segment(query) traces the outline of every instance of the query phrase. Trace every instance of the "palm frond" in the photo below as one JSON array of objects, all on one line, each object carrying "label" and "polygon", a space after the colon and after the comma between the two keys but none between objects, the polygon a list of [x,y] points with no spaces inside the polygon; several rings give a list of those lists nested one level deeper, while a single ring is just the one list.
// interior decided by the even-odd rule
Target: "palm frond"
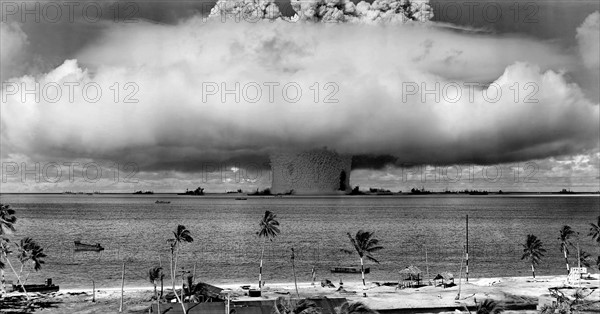
[{"label": "palm frond", "polygon": [[355,253],[356,252],[351,250],[345,249],[340,249],[340,251],[346,254],[349,254],[350,255]]},{"label": "palm frond", "polygon": [[365,257],[370,260],[378,264],[380,263],[379,261],[372,256],[370,255],[366,255]]},{"label": "palm frond", "polygon": [[259,223],[259,230],[257,233],[259,237],[263,237],[267,238],[271,240],[277,236],[280,232],[279,223],[276,219],[276,215],[272,212],[267,210],[262,218]]}]

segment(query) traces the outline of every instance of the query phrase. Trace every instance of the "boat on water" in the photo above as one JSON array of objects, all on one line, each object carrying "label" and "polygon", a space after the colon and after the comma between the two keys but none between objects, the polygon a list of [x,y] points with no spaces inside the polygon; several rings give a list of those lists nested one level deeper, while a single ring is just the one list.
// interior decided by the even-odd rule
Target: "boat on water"
[{"label": "boat on water", "polygon": [[[360,268],[346,267],[334,267],[329,270],[333,273],[361,273],[361,269]],[[364,268],[365,275],[366,274],[370,273],[370,269],[371,268],[368,267]]]},{"label": "boat on water", "polygon": [[154,202],[157,204],[169,204],[172,202],[168,201],[164,201],[158,200]]},{"label": "boat on water", "polygon": [[247,200],[247,198],[245,197],[236,197],[235,200]]},{"label": "boat on water", "polygon": [[[24,285],[26,291],[29,292],[47,293],[60,291],[59,290],[59,286],[54,285],[51,278],[48,278],[45,284],[36,284]],[[24,292],[22,286],[20,285],[13,285],[13,290],[21,292]]]},{"label": "boat on water", "polygon": [[88,244],[82,243],[79,241],[74,241],[75,249],[75,251],[95,251],[100,252],[98,251],[103,251],[104,249],[99,243],[93,244]]}]

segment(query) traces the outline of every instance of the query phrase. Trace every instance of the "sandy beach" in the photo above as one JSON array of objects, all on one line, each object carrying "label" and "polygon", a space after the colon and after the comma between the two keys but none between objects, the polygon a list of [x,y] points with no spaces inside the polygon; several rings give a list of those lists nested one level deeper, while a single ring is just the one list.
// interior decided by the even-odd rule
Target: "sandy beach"
[{"label": "sandy beach", "polygon": [[[323,288],[318,281],[314,285],[306,282],[298,283],[298,291],[300,298],[313,297],[343,297],[351,301],[359,301],[377,310],[440,308],[463,306],[472,306],[486,299],[493,299],[508,308],[512,305],[537,304],[539,296],[548,295],[548,288],[572,286],[577,288],[580,284],[566,285],[566,276],[540,276],[535,279],[528,277],[473,278],[460,284],[460,298],[456,300],[459,290],[458,280],[456,280],[457,285],[446,288],[430,286],[423,286],[419,288],[411,288],[397,289],[393,286],[379,285],[375,282],[368,282],[365,289],[361,282],[345,282],[343,286],[345,291],[338,291],[338,282],[335,288]],[[92,291],[78,289],[64,290],[45,296],[39,296],[50,306],[36,311],[42,313],[117,313],[119,308],[120,287],[100,288],[96,290],[96,302],[92,302]],[[297,297],[294,283],[268,283],[263,289],[263,296],[259,298],[247,296],[247,290],[242,289],[240,285],[215,285],[229,290],[232,300],[247,300],[270,299]],[[124,313],[146,313],[153,294],[152,285],[140,287],[125,286],[124,301]],[[594,306],[600,311],[600,296],[598,274],[594,274],[592,279],[581,280],[580,287],[590,289],[591,293],[586,300],[598,300]],[[509,313],[538,313],[533,309],[505,312]]]}]

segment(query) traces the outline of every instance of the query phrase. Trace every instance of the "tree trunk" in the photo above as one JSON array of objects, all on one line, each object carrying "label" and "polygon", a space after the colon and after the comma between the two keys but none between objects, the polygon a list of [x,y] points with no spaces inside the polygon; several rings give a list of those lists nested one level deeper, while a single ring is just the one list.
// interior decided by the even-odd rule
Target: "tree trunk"
[{"label": "tree trunk", "polygon": [[295,269],[295,265],[294,260],[295,258],[293,248],[292,249],[292,256],[291,258],[292,262],[293,274],[294,278],[295,288],[297,295],[297,296],[299,299],[299,295],[297,283],[297,279]]},{"label": "tree trunk", "polygon": [[[2,294],[6,293],[6,292],[5,276],[4,269],[0,269],[0,277],[1,283],[0,292],[4,293]],[[0,259],[3,259],[2,255],[1,257],[0,255]]]},{"label": "tree trunk", "polygon": [[261,252],[260,264],[259,269],[259,290],[263,291],[262,290],[262,273],[263,261],[265,245],[265,242],[263,241]]},{"label": "tree trunk", "polygon": [[365,279],[364,266],[363,257],[360,258],[361,264],[361,271],[363,286],[366,287]]},{"label": "tree trunk", "polygon": [[[185,314],[187,313],[186,308],[182,300],[176,292],[175,287],[175,279],[177,263],[178,251],[178,246],[176,246],[175,249],[175,254],[173,265],[173,292],[177,300],[181,305],[182,306],[183,314]],[[182,290],[182,295],[183,293],[183,288]],[[182,278],[183,280],[183,275]]]},{"label": "tree trunk", "polygon": [[161,275],[161,279],[160,277],[161,283],[161,287],[160,296],[161,300],[163,296],[163,287],[164,289],[163,279],[164,275],[162,273]]},{"label": "tree trunk", "polygon": [[121,292],[121,296],[119,312],[120,314],[123,310],[124,292],[124,278],[125,266],[125,262],[123,262],[122,271],[122,281]]},{"label": "tree trunk", "polygon": [[174,258],[175,252],[173,247],[171,251],[170,268],[172,284],[172,290],[175,291],[175,278],[174,273],[175,275],[174,268]]},{"label": "tree trunk", "polygon": [[534,280],[535,278],[535,269],[533,264],[532,262],[531,267]]},{"label": "tree trunk", "polygon": [[567,272],[568,275],[569,273],[570,268],[569,266],[567,254],[566,250],[563,250],[566,266]]},{"label": "tree trunk", "polygon": [[[28,294],[17,273],[11,263],[6,254],[6,251],[3,252],[5,260],[17,278],[17,282],[22,284],[20,284],[26,296],[26,298],[29,302],[30,299]],[[5,250],[4,246],[2,246],[2,249]]]}]

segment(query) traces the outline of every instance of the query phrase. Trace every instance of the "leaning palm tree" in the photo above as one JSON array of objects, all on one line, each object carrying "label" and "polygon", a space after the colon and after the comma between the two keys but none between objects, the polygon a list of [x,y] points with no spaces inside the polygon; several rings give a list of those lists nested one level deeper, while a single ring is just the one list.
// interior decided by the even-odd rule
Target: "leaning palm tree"
[{"label": "leaning palm tree", "polygon": [[[359,254],[361,265],[361,271],[363,286],[366,286],[365,280],[364,267],[364,257],[376,263],[380,262],[372,256],[372,253],[376,252],[384,248],[379,245],[379,240],[373,237],[374,232],[359,230],[354,237],[349,233],[346,233],[350,241],[354,248],[355,252]],[[341,249],[341,251],[347,254],[353,254],[354,251],[346,249]]]},{"label": "leaning palm tree", "polygon": [[182,243],[186,242],[189,243],[193,242],[193,239],[191,235],[189,229],[188,231],[184,225],[178,225],[177,229],[173,233],[175,237],[167,240],[170,245],[171,253],[171,272],[172,286],[173,292],[178,302],[180,302],[182,306],[184,314],[186,313],[185,307],[175,289],[175,281],[177,265],[179,249]]},{"label": "leaning palm tree", "polygon": [[568,257],[569,251],[568,247],[571,245],[570,238],[575,235],[575,233],[570,226],[566,225],[564,225],[560,230],[560,235],[558,239],[560,242],[560,249],[561,251],[564,255],[566,265],[567,273],[568,275],[569,273],[569,269],[570,269],[568,261]]},{"label": "leaning palm tree", "polygon": [[336,313],[339,314],[379,314],[379,312],[377,312],[361,302],[356,302],[348,303],[350,302],[345,302],[345,303],[341,305],[341,307],[335,309]]},{"label": "leaning palm tree", "polygon": [[592,240],[595,241],[598,246],[600,246],[600,214],[597,218],[597,222],[596,224],[592,223],[590,223],[590,228],[588,236],[592,237]]},{"label": "leaning palm tree", "polygon": [[533,234],[528,234],[525,244],[522,244],[523,248],[523,254],[521,260],[527,259],[531,264],[533,278],[535,278],[535,265],[538,265],[544,255],[546,251],[543,247],[543,243]]},{"label": "leaning palm tree", "polygon": [[259,230],[257,234],[259,238],[264,238],[262,245],[260,262],[259,271],[259,289],[263,290],[262,289],[262,270],[264,254],[265,245],[267,240],[272,241],[280,232],[279,223],[276,219],[276,215],[270,211],[267,210],[262,218],[259,223]]}]

